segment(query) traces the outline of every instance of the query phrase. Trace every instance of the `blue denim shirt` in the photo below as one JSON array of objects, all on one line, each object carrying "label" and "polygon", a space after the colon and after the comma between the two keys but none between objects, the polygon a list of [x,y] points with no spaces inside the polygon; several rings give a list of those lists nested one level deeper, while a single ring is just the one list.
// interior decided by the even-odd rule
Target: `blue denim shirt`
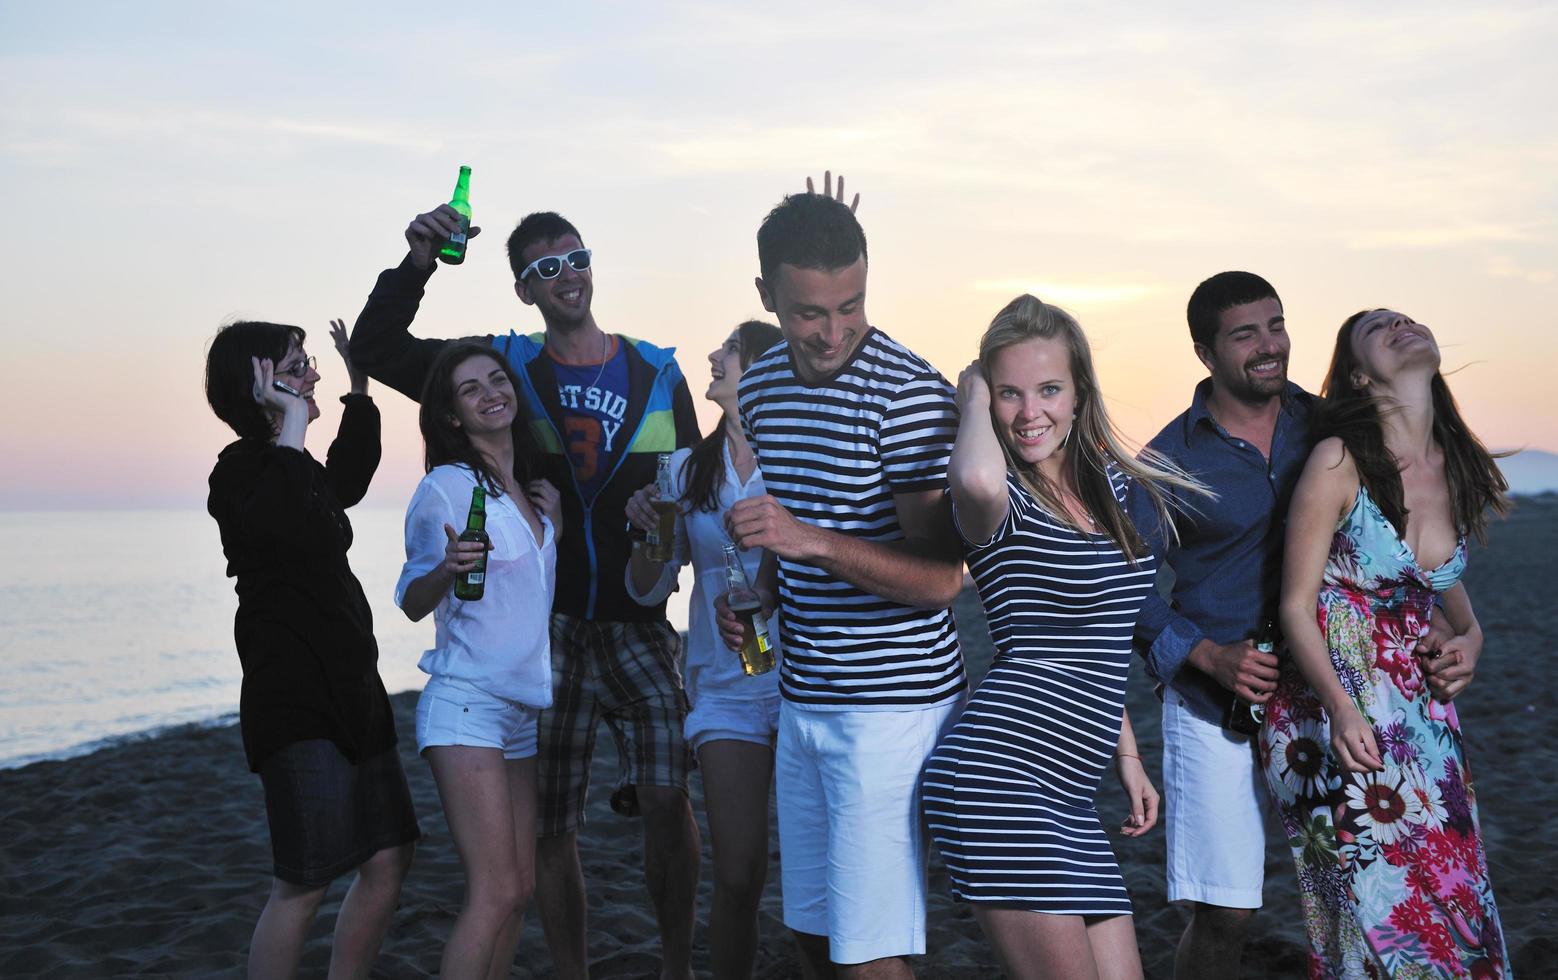
[{"label": "blue denim shirt", "polygon": [[1205,404],[1212,385],[1207,378],[1197,386],[1190,408],[1165,427],[1148,445],[1209,486],[1218,496],[1215,502],[1196,494],[1169,493],[1181,506],[1173,515],[1179,541],[1164,533],[1144,492],[1133,488],[1129,512],[1161,563],[1171,568],[1175,578],[1169,602],[1153,592],[1139,613],[1134,643],[1155,680],[1179,693],[1194,715],[1220,724],[1233,694],[1187,662],[1190,651],[1203,638],[1226,644],[1252,635],[1265,609],[1273,612],[1280,592],[1282,548],[1289,500],[1311,449],[1311,430],[1316,398],[1290,382],[1283,395],[1268,461],[1256,447],[1229,434],[1209,413]]}]

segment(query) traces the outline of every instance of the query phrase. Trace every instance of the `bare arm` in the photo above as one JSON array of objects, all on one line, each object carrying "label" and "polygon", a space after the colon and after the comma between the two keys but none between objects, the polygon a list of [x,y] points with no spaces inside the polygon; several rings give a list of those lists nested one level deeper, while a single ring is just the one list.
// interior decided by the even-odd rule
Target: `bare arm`
[{"label": "bare arm", "polygon": [[1121,832],[1127,836],[1140,836],[1152,828],[1157,821],[1160,796],[1147,774],[1140,756],[1128,710],[1124,715],[1115,758],[1117,775],[1126,794],[1130,813],[1122,823]]},{"label": "bare arm", "polygon": [[948,478],[961,532],[968,541],[976,544],[988,541],[1006,519],[1010,505],[1007,484],[1007,463],[990,417],[990,390],[980,364],[977,360],[963,370],[959,377],[956,397],[959,414],[959,424],[948,468]]},{"label": "bare arm", "polygon": [[444,562],[407,584],[401,600],[401,608],[411,621],[419,621],[436,608],[454,584],[458,574],[473,569],[487,546],[480,542],[460,541],[453,527],[447,523],[443,525],[447,540]]},{"label": "bare arm", "polygon": [[1435,609],[1434,633],[1442,629],[1438,619],[1446,620],[1443,629],[1451,635],[1439,643],[1432,645],[1421,662],[1432,694],[1439,701],[1448,703],[1470,684],[1482,651],[1483,635],[1464,584],[1458,583],[1441,595],[1442,613]]},{"label": "bare arm", "polygon": [[1383,766],[1371,727],[1359,711],[1334,670],[1325,638],[1320,632],[1315,613],[1330,546],[1338,523],[1345,515],[1357,493],[1358,481],[1355,466],[1338,439],[1330,438],[1316,446],[1295,489],[1288,517],[1284,556],[1281,619],[1287,647],[1306,682],[1317,695],[1331,722],[1331,746],[1339,764],[1350,772],[1379,771]]},{"label": "bare arm", "polygon": [[947,608],[962,586],[962,567],[945,497],[937,490],[893,494],[899,522],[906,538],[892,542],[872,542],[807,524],[794,517],[772,496],[753,497],[734,503],[725,519],[732,539],[741,548],[762,547],[781,558],[811,564],[866,592],[902,604],[929,609]]}]

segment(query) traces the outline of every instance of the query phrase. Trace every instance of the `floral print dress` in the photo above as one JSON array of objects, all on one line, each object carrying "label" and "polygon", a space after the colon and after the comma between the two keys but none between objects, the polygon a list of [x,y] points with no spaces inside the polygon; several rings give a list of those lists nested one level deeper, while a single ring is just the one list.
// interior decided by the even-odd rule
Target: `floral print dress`
[{"label": "floral print dress", "polygon": [[1353,506],[1333,538],[1317,606],[1317,619],[1341,684],[1371,726],[1386,768],[1380,773],[1346,773],[1331,755],[1328,717],[1291,658],[1284,657],[1278,690],[1270,701],[1258,742],[1261,763],[1295,859],[1311,950],[1308,972],[1312,978],[1510,977],[1502,931],[1490,884],[1471,780],[1455,708],[1433,700],[1413,650],[1429,623],[1435,595],[1453,586],[1467,565],[1464,538],[1444,565],[1427,571],[1361,486]]}]

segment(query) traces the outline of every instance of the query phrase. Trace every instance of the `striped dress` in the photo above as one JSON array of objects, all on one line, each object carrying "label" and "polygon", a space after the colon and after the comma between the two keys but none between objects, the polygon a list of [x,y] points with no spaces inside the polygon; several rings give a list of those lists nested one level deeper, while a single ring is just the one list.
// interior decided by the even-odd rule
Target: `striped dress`
[{"label": "striped dress", "polygon": [[[1153,581],[1156,563],[1148,556],[1133,566],[1109,537],[1080,532],[1048,514],[1016,477],[1008,474],[1009,515],[988,542],[965,542],[969,567],[989,621],[997,657],[954,729],[946,736],[928,762],[923,785],[924,812],[950,875],[955,899],[1056,914],[1095,915],[1129,914],[1132,906],[1093,801],[1117,745],[1122,720],[1134,622]],[[1123,499],[1126,479],[1111,469],[1116,497]]]}]

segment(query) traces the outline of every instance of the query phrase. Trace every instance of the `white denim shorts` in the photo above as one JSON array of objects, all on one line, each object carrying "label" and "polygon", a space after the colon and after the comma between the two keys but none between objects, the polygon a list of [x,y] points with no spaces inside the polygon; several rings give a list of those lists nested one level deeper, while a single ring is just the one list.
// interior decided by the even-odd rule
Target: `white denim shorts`
[{"label": "white denim shorts", "polygon": [[435,746],[462,746],[501,748],[505,759],[523,759],[537,755],[537,737],[538,709],[488,693],[466,682],[434,675],[429,679],[418,700],[416,712],[416,735],[419,754]]},{"label": "white denim shorts", "polygon": [[684,737],[695,752],[708,742],[724,739],[756,743],[773,748],[778,733],[781,696],[776,692],[769,696],[755,699],[738,699],[700,693],[692,705],[684,723]]},{"label": "white denim shorts", "polygon": [[1221,725],[1196,717],[1172,689],[1165,689],[1162,719],[1164,813],[1167,857],[1167,898],[1172,902],[1195,902],[1227,908],[1250,909],[1261,908],[1264,876],[1265,825],[1269,802],[1264,777],[1257,765],[1252,739],[1226,731]]},{"label": "white denim shorts", "polygon": [[784,923],[796,931],[829,937],[832,962],[854,965],[885,957],[924,954],[927,889],[927,851],[921,823],[919,783],[923,767],[945,730],[956,720],[962,700],[934,707],[897,711],[824,711],[803,709],[786,700],[781,706],[776,768]]}]

